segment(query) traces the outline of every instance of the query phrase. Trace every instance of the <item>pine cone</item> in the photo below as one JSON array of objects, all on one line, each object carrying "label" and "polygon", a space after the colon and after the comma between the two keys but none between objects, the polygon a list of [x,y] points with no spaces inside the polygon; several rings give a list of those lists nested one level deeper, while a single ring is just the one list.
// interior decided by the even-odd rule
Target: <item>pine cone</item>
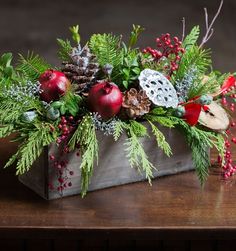
[{"label": "pine cone", "polygon": [[130,118],[135,118],[140,117],[149,112],[150,110],[151,102],[148,98],[144,90],[142,90],[138,91],[137,89],[133,88],[132,88],[124,94],[123,99],[122,107],[124,108],[125,112],[128,116]]},{"label": "pine cone", "polygon": [[74,48],[71,54],[71,61],[69,62],[65,62],[63,63],[64,67],[62,70],[67,77],[67,78],[71,80],[72,83],[76,93],[84,93],[88,92],[88,91],[93,84],[97,73],[99,69],[99,65],[96,61],[96,56],[91,53],[89,48],[86,46],[82,49],[78,48]]}]

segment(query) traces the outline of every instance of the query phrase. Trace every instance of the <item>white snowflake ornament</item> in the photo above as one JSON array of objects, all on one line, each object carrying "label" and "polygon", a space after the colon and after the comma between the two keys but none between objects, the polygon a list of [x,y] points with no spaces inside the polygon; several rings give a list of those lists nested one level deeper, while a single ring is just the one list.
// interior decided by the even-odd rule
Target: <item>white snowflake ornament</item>
[{"label": "white snowflake ornament", "polygon": [[148,97],[155,105],[165,107],[171,107],[176,108],[178,105],[178,99],[176,91],[173,86],[170,82],[164,75],[157,71],[149,69],[144,69],[141,73],[139,77],[139,83],[141,87],[146,93]]}]

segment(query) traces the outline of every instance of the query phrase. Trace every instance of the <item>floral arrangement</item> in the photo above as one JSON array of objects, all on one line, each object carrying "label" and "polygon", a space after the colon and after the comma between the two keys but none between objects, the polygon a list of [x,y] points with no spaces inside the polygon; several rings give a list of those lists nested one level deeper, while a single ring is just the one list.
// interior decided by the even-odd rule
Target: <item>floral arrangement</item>
[{"label": "floral arrangement", "polygon": [[[149,47],[142,49],[135,47],[138,37],[145,29],[134,24],[127,44],[123,41],[121,36],[110,34],[95,34],[91,36],[90,40],[82,45],[79,32],[79,26],[70,27],[73,41],[58,39],[59,49],[58,55],[62,62],[62,67],[54,67],[45,62],[40,56],[30,53],[26,56],[20,55],[17,67],[12,67],[12,53],[7,53],[2,55],[0,59],[0,138],[16,133],[15,140],[20,142],[18,150],[6,164],[6,168],[16,162],[16,173],[20,175],[28,171],[34,162],[40,155],[45,147],[54,142],[63,148],[63,154],[76,150],[81,159],[82,191],[84,196],[88,188],[89,181],[93,173],[94,161],[98,158],[99,144],[96,137],[96,130],[100,130],[107,136],[113,136],[116,142],[123,133],[129,135],[124,147],[131,166],[135,166],[145,172],[147,179],[151,182],[153,166],[139,141],[139,137],[147,137],[147,124],[152,128],[152,137],[156,137],[157,146],[169,157],[172,151],[159,126],[179,129],[183,132],[192,151],[192,157],[199,180],[203,184],[206,179],[210,165],[208,149],[215,147],[219,153],[218,163],[223,167],[223,174],[225,178],[232,176],[236,169],[231,159],[230,142],[236,143],[236,139],[230,132],[230,128],[236,125],[229,116],[235,109],[235,79],[234,74],[223,74],[212,70],[211,50],[203,48],[213,32],[212,26],[221,9],[222,3],[213,21],[209,24],[206,10],[206,33],[199,45],[200,27],[194,26],[189,34],[185,37],[185,23],[183,19],[183,35],[181,39],[174,37],[167,33],[156,38],[156,48]],[[62,190],[72,184],[60,175],[58,189]],[[58,163],[52,154],[49,158],[55,162],[55,166],[61,174],[67,163]]]}]

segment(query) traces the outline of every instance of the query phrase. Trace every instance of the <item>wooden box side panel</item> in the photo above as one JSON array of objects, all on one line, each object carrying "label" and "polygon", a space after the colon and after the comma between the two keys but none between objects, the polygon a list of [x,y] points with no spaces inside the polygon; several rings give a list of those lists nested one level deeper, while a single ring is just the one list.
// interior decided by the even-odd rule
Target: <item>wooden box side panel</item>
[{"label": "wooden box side panel", "polygon": [[[124,144],[128,138],[124,133],[116,143],[111,136],[105,136],[99,131],[97,135],[99,143],[99,165],[94,167],[94,171],[88,191],[92,191],[109,187],[145,180],[146,179],[144,171],[140,173],[136,168],[131,168],[128,160],[126,156],[128,154],[124,149]],[[173,156],[168,157],[158,148],[154,137],[146,137],[141,139],[140,142],[143,146],[151,162],[158,169],[153,171],[154,177],[158,177],[166,175],[176,174],[177,173],[194,169],[192,159],[191,152],[187,144],[183,135],[179,131],[171,129],[161,128],[161,129],[170,145],[173,151]],[[73,177],[71,177],[72,187],[68,188],[63,191],[63,197],[80,193],[81,177],[79,166],[80,166],[81,160],[75,153],[71,153],[68,159],[70,168],[74,173]],[[51,199],[60,197],[59,192],[49,191],[49,198]],[[57,150],[53,145],[50,150],[54,155]],[[52,166],[49,170],[53,170]]]},{"label": "wooden box side panel", "polygon": [[[81,192],[81,175],[80,170],[81,158],[76,155],[76,151],[62,156],[62,149],[58,148],[55,144],[51,144],[51,146],[45,149],[43,154],[35,163],[28,173],[27,173],[19,177],[20,181],[33,190],[45,199],[53,199],[78,194]],[[89,191],[140,181],[146,179],[144,171],[138,172],[137,168],[131,168],[128,160],[126,156],[128,154],[125,150],[124,144],[128,138],[124,133],[116,143],[112,136],[104,136],[103,132],[98,131],[97,134],[99,145],[99,161],[98,166],[95,165],[93,174],[89,188]],[[157,169],[153,172],[154,177],[158,177],[177,173],[194,169],[190,150],[186,143],[184,136],[177,129],[160,128],[164,134],[173,151],[173,155],[168,157],[158,148],[154,137],[145,137],[140,139],[140,142],[148,155],[150,161]],[[54,166],[54,162],[49,160],[49,154],[53,154],[58,161],[66,160],[67,158],[69,170],[73,171],[74,175],[70,177],[72,186],[64,189],[62,194],[56,190],[47,189],[49,184],[58,184],[58,171]],[[149,135],[152,135],[151,130],[148,126]]]},{"label": "wooden box side panel", "polygon": [[45,147],[41,155],[34,163],[30,170],[24,174],[19,176],[19,180],[25,185],[38,194],[45,199],[48,199],[48,147]]}]

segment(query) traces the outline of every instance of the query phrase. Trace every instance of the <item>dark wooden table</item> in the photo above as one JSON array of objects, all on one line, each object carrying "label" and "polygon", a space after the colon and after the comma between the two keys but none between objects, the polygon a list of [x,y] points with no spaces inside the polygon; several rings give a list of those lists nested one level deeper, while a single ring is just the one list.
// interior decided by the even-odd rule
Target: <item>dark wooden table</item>
[{"label": "dark wooden table", "polygon": [[[122,186],[89,193],[87,197],[83,199],[77,196],[51,201],[46,201],[19,183],[14,173],[14,168],[0,171],[0,238],[4,245],[8,245],[8,249],[0,249],[1,250],[11,250],[10,247],[14,247],[14,250],[63,250],[63,247],[71,247],[70,251],[81,250],[77,247],[86,246],[86,250],[108,250],[108,247],[123,247],[109,250],[123,250],[128,247],[132,250],[141,250],[142,244],[145,248],[149,245],[163,248],[157,250],[195,250],[196,245],[203,243],[200,250],[236,250],[236,246],[231,245],[231,240],[236,239],[236,180],[233,178],[226,182],[221,180],[218,169],[213,170],[204,188],[201,188],[194,172],[190,172],[170,177],[166,177],[153,181],[152,188],[145,182]],[[1,161],[1,167],[10,154],[15,151],[15,146],[9,144],[6,140],[2,140],[0,145]],[[226,244],[229,249],[224,249]]]}]

